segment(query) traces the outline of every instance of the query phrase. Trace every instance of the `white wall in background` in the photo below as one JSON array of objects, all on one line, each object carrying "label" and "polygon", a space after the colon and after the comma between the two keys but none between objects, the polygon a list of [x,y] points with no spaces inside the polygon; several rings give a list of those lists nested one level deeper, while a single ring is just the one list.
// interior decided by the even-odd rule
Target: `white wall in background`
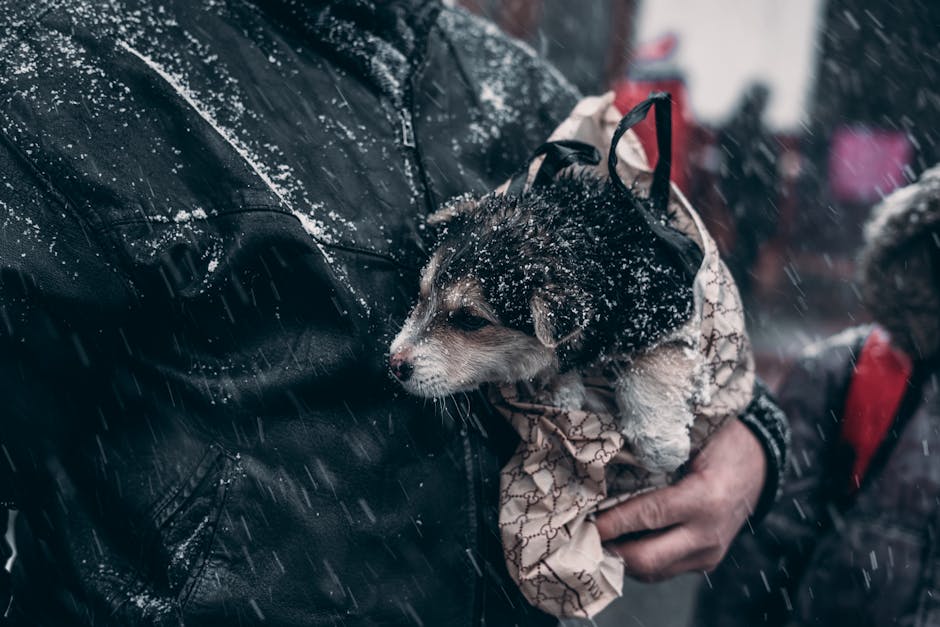
[{"label": "white wall in background", "polygon": [[772,90],[766,121],[774,130],[794,130],[798,128],[810,96],[817,57],[818,32],[822,20],[823,0],[642,0],[637,17],[637,43],[643,43],[671,31],[681,40],[673,62],[686,76],[693,112],[700,121],[710,124],[719,124],[732,113],[747,85],[760,80]]}]

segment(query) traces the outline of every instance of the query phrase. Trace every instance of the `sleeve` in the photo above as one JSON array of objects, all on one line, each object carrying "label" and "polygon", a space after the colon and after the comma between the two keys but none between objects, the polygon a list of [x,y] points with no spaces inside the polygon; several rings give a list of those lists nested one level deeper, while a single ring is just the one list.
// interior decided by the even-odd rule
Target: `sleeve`
[{"label": "sleeve", "polygon": [[[838,422],[831,417],[840,409],[851,372],[852,351],[844,345],[804,357],[790,372],[782,384],[776,418],[768,419],[764,410],[741,418],[768,447],[768,458],[777,458],[778,476],[784,477],[780,500],[770,507],[769,490],[778,491],[769,478],[763,506],[770,508],[761,526],[748,526],[735,541],[725,559],[700,590],[695,624],[704,627],[727,627],[745,625],[786,625],[791,618],[795,593],[819,537],[828,524],[829,485],[827,479],[832,443],[836,439]],[[771,448],[786,439],[784,415],[790,419],[792,454],[784,474],[785,453],[777,455]],[[759,406],[771,402],[765,390],[753,402]]]},{"label": "sleeve", "polygon": [[756,380],[753,399],[739,419],[751,431],[761,444],[767,460],[765,483],[758,502],[751,517],[751,524],[756,524],[762,521],[776,501],[780,498],[783,486],[783,479],[787,469],[791,434],[787,416],[775,400],[763,382]]}]

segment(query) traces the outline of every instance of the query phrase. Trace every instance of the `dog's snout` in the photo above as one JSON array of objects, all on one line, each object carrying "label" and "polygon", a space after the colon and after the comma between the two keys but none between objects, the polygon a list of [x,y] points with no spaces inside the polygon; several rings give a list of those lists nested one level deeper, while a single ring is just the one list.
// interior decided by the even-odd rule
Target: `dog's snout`
[{"label": "dog's snout", "polygon": [[411,378],[414,371],[414,366],[410,359],[410,355],[405,351],[401,351],[391,355],[389,359],[389,364],[392,374],[400,381],[404,382]]}]

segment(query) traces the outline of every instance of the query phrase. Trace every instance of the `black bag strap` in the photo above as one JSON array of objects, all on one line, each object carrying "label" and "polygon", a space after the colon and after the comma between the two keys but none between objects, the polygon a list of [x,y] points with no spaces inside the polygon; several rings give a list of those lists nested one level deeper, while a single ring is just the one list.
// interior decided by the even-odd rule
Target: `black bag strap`
[{"label": "black bag strap", "polygon": [[650,197],[654,210],[665,211],[668,205],[670,187],[672,138],[671,127],[671,96],[664,92],[653,92],[647,99],[637,105],[621,119],[613,135],[608,156],[608,166],[610,179],[623,191],[629,191],[617,172],[618,159],[616,149],[621,139],[626,132],[645,119],[650,109],[655,107],[655,118],[658,158],[654,169]]},{"label": "black bag strap", "polygon": [[[616,149],[624,134],[645,118],[651,108],[655,109],[656,136],[658,151],[658,158],[654,169],[649,201],[653,211],[642,202],[633,201],[654,235],[662,240],[675,255],[682,270],[690,278],[694,278],[700,268],[704,254],[693,240],[664,223],[664,218],[667,214],[670,190],[672,134],[671,129],[671,96],[664,92],[655,92],[636,106],[620,120],[613,135],[608,155],[609,176],[615,187],[627,197],[635,199],[634,194],[622,180],[616,170],[618,161]],[[600,154],[594,146],[575,140],[559,140],[543,143],[522,168],[511,178],[506,194],[519,196],[524,192],[530,165],[535,158],[546,155],[533,181],[532,187],[547,185],[563,169],[576,164],[595,165],[600,163]]]},{"label": "black bag strap", "polygon": [[668,210],[670,188],[672,135],[671,130],[671,96],[664,92],[653,92],[647,99],[637,105],[621,119],[613,135],[608,155],[608,166],[610,179],[616,187],[628,197],[635,198],[629,187],[623,182],[616,169],[618,158],[615,150],[626,132],[645,119],[650,109],[655,108],[656,137],[658,152],[658,158],[654,168],[649,200],[652,211],[642,202],[637,202],[636,206],[655,235],[662,239],[676,256],[681,268],[689,278],[693,278],[697,273],[704,257],[703,252],[693,240],[663,223]]},{"label": "black bag strap", "polygon": [[529,165],[538,157],[546,155],[534,178],[532,187],[548,185],[560,171],[573,165],[598,165],[601,161],[601,155],[597,148],[590,144],[575,140],[558,140],[543,143],[535,150],[524,168],[517,172],[512,178],[506,194],[519,195],[524,191],[526,181],[528,177]]},{"label": "black bag strap", "polygon": [[601,155],[595,146],[576,140],[558,140],[542,144],[534,153],[535,158],[545,153],[545,158],[538,171],[533,182],[533,186],[540,186],[550,184],[558,172],[572,165],[598,165],[601,161]]}]

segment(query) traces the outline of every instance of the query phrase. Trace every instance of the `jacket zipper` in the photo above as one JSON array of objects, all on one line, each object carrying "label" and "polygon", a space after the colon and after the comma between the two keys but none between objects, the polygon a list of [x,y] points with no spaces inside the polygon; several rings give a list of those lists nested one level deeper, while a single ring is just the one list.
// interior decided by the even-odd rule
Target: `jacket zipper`
[{"label": "jacket zipper", "polygon": [[[420,60],[416,61],[408,79],[408,88],[399,111],[401,139],[402,143],[411,153],[411,158],[420,179],[426,208],[426,215],[430,215],[437,210],[437,205],[433,197],[430,181],[425,167],[421,150],[416,139],[415,128],[416,115],[415,106],[415,97],[418,79],[424,69],[427,59],[427,46],[425,46],[424,55]],[[467,514],[470,527],[468,531],[468,539],[473,538],[472,546],[466,548],[472,559],[473,552],[482,557],[483,553],[481,539],[480,498],[476,475],[482,472],[482,468],[475,458],[474,444],[468,432],[469,426],[465,424],[459,430],[457,435],[460,439],[464,454],[466,487],[469,501]],[[485,591],[485,582],[480,578],[475,589],[471,586],[469,606],[473,608],[473,616],[466,617],[469,626],[475,624],[485,616],[485,599],[476,595]],[[422,251],[427,252],[419,240]]]},{"label": "jacket zipper", "polygon": [[426,215],[430,215],[438,209],[432,193],[430,181],[424,163],[423,156],[416,140],[415,130],[415,96],[418,78],[423,72],[427,59],[427,47],[425,47],[424,54],[420,61],[416,62],[408,80],[408,90],[404,97],[403,108],[400,112],[401,122],[402,144],[412,152],[412,159],[419,176],[420,182],[423,188],[423,194],[426,207]]},{"label": "jacket zipper", "polygon": [[402,130],[402,141],[405,146],[413,149],[416,148],[413,120],[413,113],[405,110],[400,111]]}]

